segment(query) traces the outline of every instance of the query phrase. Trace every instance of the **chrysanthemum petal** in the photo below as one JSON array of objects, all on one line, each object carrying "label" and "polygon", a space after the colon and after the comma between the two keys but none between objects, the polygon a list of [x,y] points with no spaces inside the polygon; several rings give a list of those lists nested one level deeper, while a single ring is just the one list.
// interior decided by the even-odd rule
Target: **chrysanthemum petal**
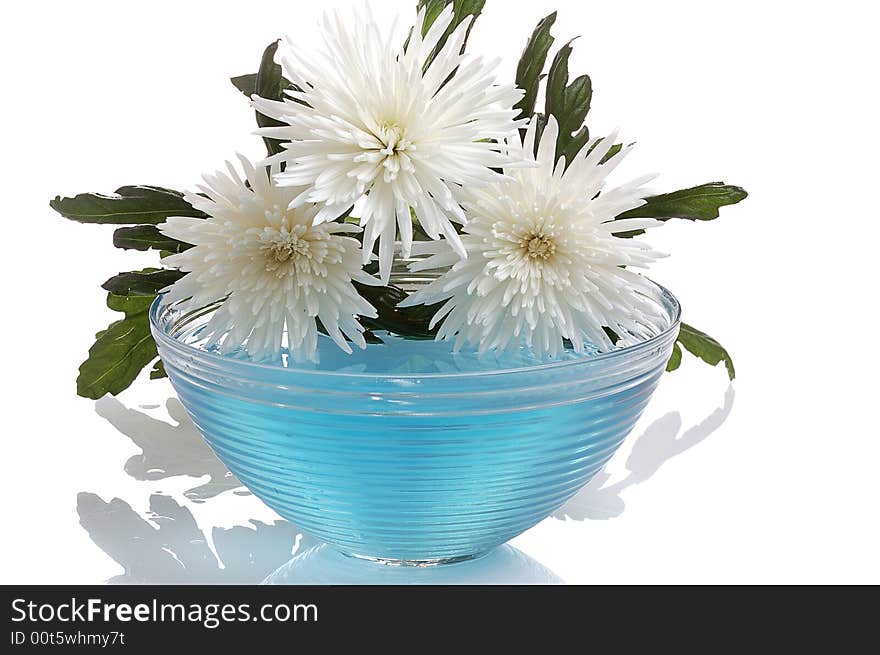
[{"label": "chrysanthemum petal", "polygon": [[[569,340],[576,352],[584,352],[586,342],[601,351],[614,347],[604,328],[626,335],[641,334],[660,318],[649,298],[650,286],[641,276],[625,267],[645,266],[659,255],[636,239],[617,238],[613,233],[653,227],[661,222],[650,218],[614,220],[617,214],[644,203],[646,177],[597,194],[617,161],[599,164],[614,142],[613,136],[591,144],[594,151],[577,154],[564,174],[565,160],[555,161],[555,149],[558,127],[552,115],[544,130],[531,166],[509,171],[510,179],[470,192],[464,204],[468,219],[459,241],[465,253],[457,254],[449,241],[418,245],[413,253],[427,257],[410,265],[411,271],[448,268],[440,277],[410,296],[400,306],[443,303],[431,324],[441,324],[436,338],[452,341],[455,351],[470,342],[478,351],[511,349],[523,344],[540,354],[556,358]],[[537,127],[533,121],[526,130],[522,146],[525,153],[533,154]]]},{"label": "chrysanthemum petal", "polygon": [[[433,52],[454,17],[451,5],[446,7],[423,37],[419,29],[414,29],[405,53],[403,34],[383,33],[367,11],[349,23],[338,13],[325,15],[322,25],[324,47],[306,52],[288,40],[276,56],[288,78],[301,88],[280,102],[253,97],[255,109],[287,125],[257,130],[260,135],[288,140],[283,151],[266,161],[285,164],[285,170],[276,174],[278,185],[308,187],[292,206],[315,202],[323,207],[317,213],[318,222],[332,219],[356,202],[365,228],[365,248],[379,240],[380,275],[387,282],[394,252],[394,241],[399,238],[405,254],[413,241],[409,212],[413,208],[430,238],[450,237],[463,255],[453,223],[464,223],[461,201],[464,187],[475,188],[503,179],[494,169],[512,166],[523,157],[511,139],[524,121],[515,120],[517,112],[513,107],[523,93],[512,85],[494,85],[495,63],[460,54],[470,21],[460,22],[439,51]],[[421,8],[416,24],[421,26],[425,8]],[[432,65],[424,71],[424,64],[433,53]]]},{"label": "chrysanthemum petal", "polygon": [[210,216],[206,219],[172,217],[158,227],[162,233],[195,246],[187,250],[163,259],[163,263],[188,272],[168,290],[168,300],[182,302],[182,309],[197,309],[214,302],[223,301],[204,328],[206,343],[226,353],[243,347],[253,358],[276,358],[285,346],[296,360],[315,358],[318,320],[341,349],[351,352],[347,339],[361,345],[363,329],[356,316],[376,316],[376,310],[358,294],[351,281],[375,285],[380,282],[362,270],[360,242],[346,235],[361,231],[356,225],[324,222],[329,214],[346,209],[327,204],[319,208],[306,204],[290,207],[303,192],[302,187],[282,187],[271,183],[267,170],[239,156],[244,178],[231,163],[225,172],[205,176],[204,195],[186,194],[187,200]]}]

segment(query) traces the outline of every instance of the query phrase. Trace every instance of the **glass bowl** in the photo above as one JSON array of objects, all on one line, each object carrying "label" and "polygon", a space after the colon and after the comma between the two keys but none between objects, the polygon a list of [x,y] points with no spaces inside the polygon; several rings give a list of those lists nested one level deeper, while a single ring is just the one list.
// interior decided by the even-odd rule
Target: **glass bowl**
[{"label": "glass bowl", "polygon": [[[419,565],[461,561],[487,552],[547,518],[592,478],[610,458],[639,418],[664,370],[679,329],[680,305],[667,290],[655,284],[652,298],[663,318],[650,334],[631,344],[603,354],[524,366],[427,373],[377,373],[263,364],[211,352],[188,343],[188,336],[209,318],[212,308],[185,314],[159,296],[150,310],[151,328],[167,373],[184,407],[214,452],[250,491],[295,526],[347,554],[392,563]],[[450,345],[421,342],[446,349]]]}]

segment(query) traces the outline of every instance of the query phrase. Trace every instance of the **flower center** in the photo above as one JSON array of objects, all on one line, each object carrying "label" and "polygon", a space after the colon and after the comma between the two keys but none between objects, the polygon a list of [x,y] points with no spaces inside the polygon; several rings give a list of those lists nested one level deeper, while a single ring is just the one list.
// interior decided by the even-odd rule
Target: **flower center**
[{"label": "flower center", "polygon": [[308,228],[303,225],[297,225],[290,229],[285,226],[279,228],[271,227],[264,228],[260,235],[260,251],[267,260],[266,267],[269,271],[277,270],[281,265],[293,258],[299,258],[310,259],[312,255],[310,241],[303,237]]},{"label": "flower center", "polygon": [[535,260],[537,259],[546,260],[553,256],[556,251],[556,242],[550,237],[540,232],[538,233],[531,233],[523,239],[522,245],[524,254],[529,258]]},{"label": "flower center", "polygon": [[415,150],[415,146],[405,137],[405,129],[396,123],[382,122],[379,127],[377,137],[384,146],[378,152],[385,157],[381,164],[384,168],[384,181],[390,182],[396,179],[401,169],[412,171],[412,164],[406,152]]}]

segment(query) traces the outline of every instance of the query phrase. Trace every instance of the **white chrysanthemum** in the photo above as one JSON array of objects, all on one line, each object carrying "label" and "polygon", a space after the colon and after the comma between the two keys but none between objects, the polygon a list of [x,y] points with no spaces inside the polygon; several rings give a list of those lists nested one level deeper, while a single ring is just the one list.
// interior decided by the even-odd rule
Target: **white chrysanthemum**
[{"label": "white chrysanthemum", "polygon": [[[564,347],[563,339],[569,339],[579,353],[588,342],[601,350],[613,347],[603,327],[625,335],[642,334],[659,316],[656,306],[646,298],[652,294],[650,282],[629,268],[644,266],[659,255],[637,240],[615,237],[614,233],[650,227],[661,223],[653,219],[631,219],[612,222],[616,215],[643,204],[645,177],[611,190],[603,190],[605,178],[627,153],[628,147],[600,164],[612,145],[614,136],[588,144],[566,168],[563,158],[554,166],[558,126],[552,116],[542,136],[534,167],[507,171],[513,180],[475,191],[465,205],[469,217],[462,238],[468,256],[465,260],[442,242],[423,242],[414,247],[414,253],[432,255],[410,266],[415,271],[452,266],[439,278],[411,296],[400,305],[431,304],[446,301],[434,317],[432,325],[443,319],[437,339],[454,339],[456,351],[465,343],[477,344],[480,350],[513,348],[524,342],[539,354],[557,355]],[[523,148],[532,154],[536,130],[534,121],[527,131]]]},{"label": "white chrysanthemum", "polygon": [[366,344],[356,315],[376,317],[375,309],[358,294],[351,281],[377,285],[379,281],[363,272],[360,242],[344,235],[361,231],[357,226],[333,222],[314,226],[315,206],[289,208],[290,200],[302,190],[272,186],[267,169],[254,167],[246,158],[240,157],[247,180],[242,180],[233,165],[227,162],[228,174],[204,175],[207,186],[198,186],[202,194],[187,194],[184,199],[211,217],[206,219],[175,217],[158,226],[163,234],[196,246],[181,253],[164,258],[163,263],[189,272],[169,290],[169,301],[185,301],[182,307],[195,309],[225,298],[205,328],[209,343],[227,352],[242,346],[255,358],[277,356],[284,344],[297,359],[314,358],[317,346],[317,320],[342,350],[352,352],[348,339],[363,348]]},{"label": "white chrysanthemum", "polygon": [[[523,94],[513,84],[493,86],[495,62],[488,63],[460,52],[472,18],[457,26],[425,72],[423,66],[453,18],[451,5],[444,10],[423,37],[419,28],[414,29],[404,52],[404,36],[394,29],[384,34],[369,13],[357,16],[354,24],[346,24],[338,13],[324,16],[324,51],[302,52],[291,41],[278,52],[285,75],[302,91],[288,91],[283,103],[254,97],[253,102],[258,111],[284,122],[287,126],[260,129],[259,134],[288,141],[284,151],[267,161],[285,162],[286,169],[274,177],[278,185],[308,187],[292,204],[320,203],[316,222],[335,219],[357,203],[354,212],[364,227],[364,258],[379,239],[380,278],[388,282],[398,226],[404,255],[408,255],[413,233],[410,208],[416,212],[421,226],[432,239],[446,238],[463,256],[465,252],[451,221],[462,223],[466,220],[459,203],[462,187],[475,188],[500,178],[490,169],[512,164],[513,153],[501,151],[497,143],[513,135],[522,122],[513,120],[517,111],[511,108]],[[424,8],[418,14],[416,26],[422,25]]]}]

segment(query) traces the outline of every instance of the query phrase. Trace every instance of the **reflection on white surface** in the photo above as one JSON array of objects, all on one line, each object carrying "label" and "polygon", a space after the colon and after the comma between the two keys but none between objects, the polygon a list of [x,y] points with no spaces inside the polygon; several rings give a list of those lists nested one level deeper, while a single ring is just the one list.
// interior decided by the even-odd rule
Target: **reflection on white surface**
[{"label": "reflection on white surface", "polygon": [[[154,493],[150,499],[150,516],[145,520],[123,500],[116,498],[106,503],[97,495],[83,492],[78,495],[77,506],[80,522],[94,542],[124,568],[124,573],[107,582],[122,584],[189,584],[206,583],[245,584],[258,582],[289,559],[297,546],[298,531],[291,524],[280,520],[270,524],[251,520],[251,526],[237,526],[227,529],[213,527],[211,536],[213,551],[205,534],[198,526],[191,512],[166,495]],[[300,546],[308,546],[311,542],[301,540]]]},{"label": "reflection on white surface", "polygon": [[[165,405],[173,424],[126,406],[114,398],[106,398],[96,402],[96,412],[141,449],[141,453],[128,459],[123,468],[134,479],[148,483],[177,476],[208,477],[208,482],[185,490],[181,502],[164,493],[151,493],[147,515],[137,512],[124,500],[115,497],[107,503],[94,493],[81,492],[76,500],[80,522],[95,544],[123,567],[124,573],[111,579],[111,583],[172,583],[369,584],[518,584],[561,583],[558,577],[539,563],[508,545],[474,561],[427,568],[394,567],[351,558],[300,533],[296,527],[280,519],[270,522],[253,520],[252,516],[238,517],[245,525],[200,527],[193,510],[229,507],[223,492],[248,493],[210,450],[176,398],[169,398]],[[622,492],[651,478],[664,463],[703,441],[726,420],[732,409],[735,394],[732,386],[726,390],[723,404],[698,424],[682,431],[681,414],[672,411],[653,422],[636,438],[626,463],[627,475],[616,483],[603,471],[553,516],[560,519],[591,520],[618,517],[625,509]]]},{"label": "reflection on white surface", "polygon": [[83,492],[78,495],[77,508],[81,524],[95,543],[124,568],[124,573],[109,580],[111,584],[311,584],[562,584],[561,579],[536,561],[513,547],[505,545],[476,560],[432,567],[397,567],[349,557],[298,532],[291,524],[281,519],[270,524],[251,520],[251,526],[238,526],[228,529],[213,527],[211,537],[212,549],[207,537],[199,528],[191,512],[164,494],[153,494],[150,499],[150,515],[145,519],[118,497],[106,502],[96,495]]},{"label": "reflection on white surface", "polygon": [[406,585],[509,584],[562,584],[562,580],[547,568],[518,550],[508,545],[504,545],[477,559],[444,565],[423,567],[393,566],[347,556],[324,543],[301,551],[292,559],[266,578],[263,584],[310,585],[333,585],[342,584],[365,585],[394,584]]},{"label": "reflection on white surface", "polygon": [[682,418],[678,412],[671,412],[652,422],[635,441],[625,465],[628,473],[622,480],[609,484],[610,476],[602,471],[552,516],[559,519],[587,520],[608,519],[619,516],[625,508],[622,492],[651,478],[664,463],[702,442],[721,426],[728,417],[732,409],[735,395],[734,388],[730,384],[725,394],[723,404],[702,421],[682,432]]},{"label": "reflection on white surface", "polygon": [[229,490],[241,488],[241,484],[210,449],[188,416],[177,398],[169,398],[166,403],[167,412],[176,425],[154,418],[146,413],[128,408],[115,398],[105,397],[95,403],[96,413],[106,420],[142,450],[141,454],[132,457],[125,463],[125,471],[137,480],[149,481],[182,475],[195,477],[210,476],[209,482],[187,490],[184,495],[197,503]]}]

